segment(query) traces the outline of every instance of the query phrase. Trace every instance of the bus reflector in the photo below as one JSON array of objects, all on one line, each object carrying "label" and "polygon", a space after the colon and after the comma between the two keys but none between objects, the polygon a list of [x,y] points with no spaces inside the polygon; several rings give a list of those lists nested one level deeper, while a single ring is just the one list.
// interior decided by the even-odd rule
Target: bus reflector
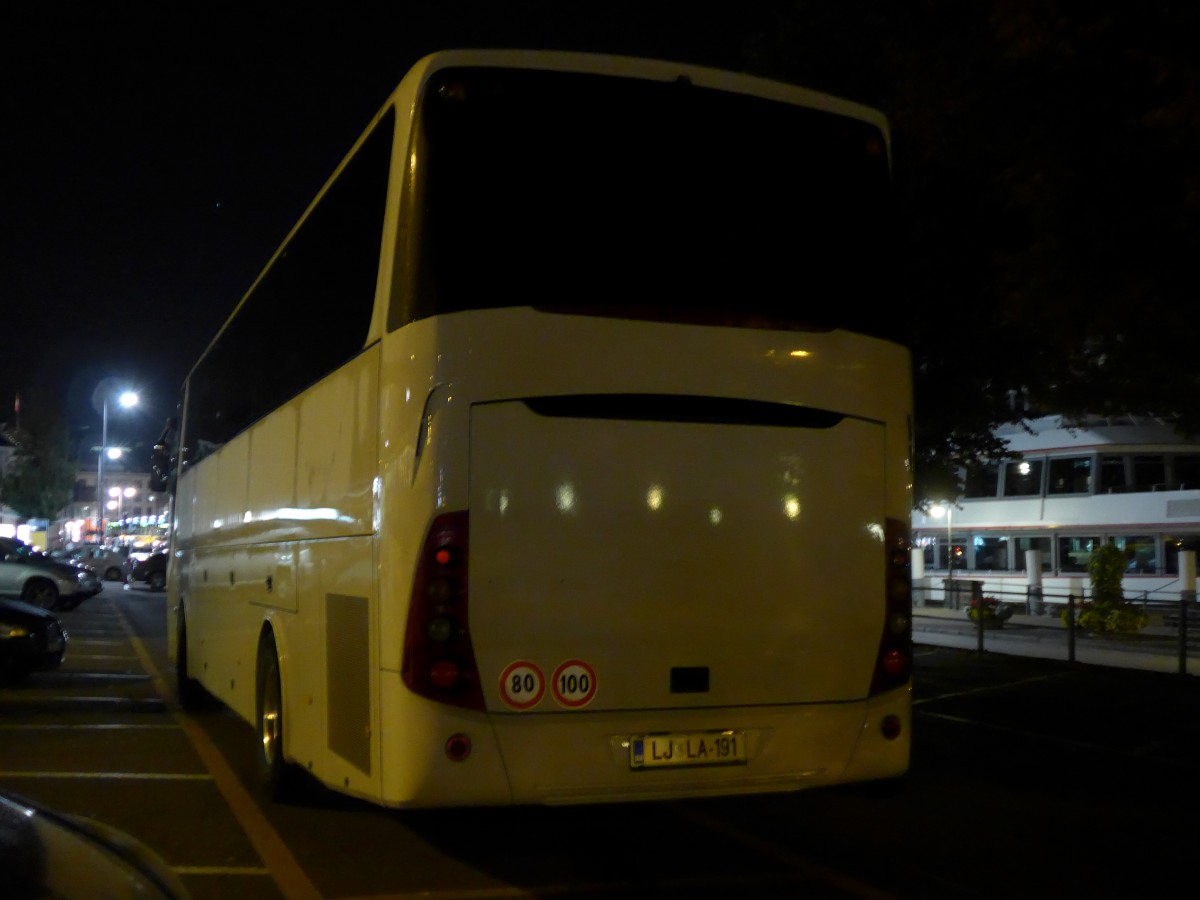
[{"label": "bus reflector", "polygon": [[445,751],[448,758],[453,761],[457,762],[465,760],[470,754],[472,749],[472,745],[469,737],[465,734],[457,733],[448,738],[445,745]]},{"label": "bus reflector", "polygon": [[466,510],[438,516],[430,525],[416,569],[404,640],[402,677],[407,687],[420,696],[439,702],[481,711],[486,708],[468,628],[467,560],[469,518]]}]

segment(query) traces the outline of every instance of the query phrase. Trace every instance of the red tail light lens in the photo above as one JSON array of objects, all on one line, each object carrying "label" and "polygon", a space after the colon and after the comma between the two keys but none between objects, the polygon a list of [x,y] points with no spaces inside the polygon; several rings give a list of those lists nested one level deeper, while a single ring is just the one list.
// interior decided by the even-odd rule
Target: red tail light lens
[{"label": "red tail light lens", "polygon": [[909,526],[900,520],[888,519],[885,526],[885,550],[886,554],[885,591],[886,613],[869,694],[874,695],[905,685],[912,677],[911,541]]},{"label": "red tail light lens", "polygon": [[402,667],[403,681],[415,694],[440,702],[483,711],[484,700],[468,628],[468,582],[467,573],[469,521],[467,511],[439,515],[431,524],[418,561],[407,622]]}]

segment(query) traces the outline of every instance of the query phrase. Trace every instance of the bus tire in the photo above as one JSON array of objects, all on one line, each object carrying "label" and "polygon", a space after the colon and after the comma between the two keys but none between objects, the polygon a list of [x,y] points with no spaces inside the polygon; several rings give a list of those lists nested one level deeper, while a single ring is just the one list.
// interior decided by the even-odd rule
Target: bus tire
[{"label": "bus tire", "polygon": [[188,675],[188,657],[186,621],[181,610],[179,617],[178,638],[176,650],[175,670],[177,687],[177,696],[182,709],[190,711],[202,709],[207,706],[209,697],[202,685]]},{"label": "bus tire", "polygon": [[256,720],[258,735],[257,765],[260,785],[268,798],[276,802],[286,803],[298,797],[298,772],[295,766],[287,761],[284,754],[285,725],[282,701],[282,687],[278,655],[273,637],[268,631],[260,640],[257,665]]}]

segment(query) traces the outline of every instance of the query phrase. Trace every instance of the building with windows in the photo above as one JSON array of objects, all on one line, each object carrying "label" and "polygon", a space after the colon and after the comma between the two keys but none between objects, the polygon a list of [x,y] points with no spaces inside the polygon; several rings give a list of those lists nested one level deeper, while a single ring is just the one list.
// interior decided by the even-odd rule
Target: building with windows
[{"label": "building with windows", "polygon": [[[104,483],[97,506],[97,471],[89,466],[78,470],[71,504],[64,511],[64,520],[59,523],[60,543],[100,542],[127,539],[133,536],[160,536],[165,533],[169,498],[165,492],[155,492],[149,488],[149,472],[132,471],[117,463],[103,471]],[[102,521],[105,527],[103,536],[98,525]]]},{"label": "building with windows", "polygon": [[1034,587],[1051,600],[1087,589],[1090,553],[1103,543],[1113,543],[1124,551],[1129,562],[1123,588],[1130,599],[1177,600],[1182,589],[1194,589],[1193,555],[1180,552],[1200,550],[1200,444],[1183,439],[1165,420],[1133,417],[1090,419],[1077,428],[1064,427],[1060,416],[1032,420],[1029,430],[1016,424],[997,432],[1022,458],[993,464],[967,482],[964,496],[937,505],[928,513],[913,513],[915,602],[949,603],[945,580],[949,576],[1010,601]]}]

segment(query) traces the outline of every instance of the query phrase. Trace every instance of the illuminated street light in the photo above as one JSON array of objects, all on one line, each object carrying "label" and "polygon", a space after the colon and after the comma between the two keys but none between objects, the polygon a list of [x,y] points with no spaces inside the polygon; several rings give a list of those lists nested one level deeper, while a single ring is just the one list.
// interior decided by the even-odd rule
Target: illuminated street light
[{"label": "illuminated street light", "polygon": [[[100,531],[101,542],[106,538],[106,529],[104,523],[103,511],[100,507],[103,494],[103,462],[106,455],[115,460],[121,456],[120,448],[109,448],[107,434],[108,408],[108,393],[105,392],[102,403],[102,437],[100,450],[98,454],[96,495],[97,499],[98,527]],[[118,395],[117,400],[120,407],[127,409],[137,405],[139,398],[135,392],[126,390]]]},{"label": "illuminated street light", "polygon": [[123,523],[124,518],[123,513],[123,506],[126,498],[132,499],[137,493],[136,487],[127,487],[123,488],[115,486],[109,489],[109,495],[112,499],[107,502],[107,508],[111,510],[117,510],[117,516]]},{"label": "illuminated street light", "polygon": [[948,577],[946,602],[951,603],[953,572],[953,561],[952,518],[953,504],[948,501],[941,501],[930,508],[930,514],[936,518],[946,517],[947,527],[947,555],[946,560]]}]

